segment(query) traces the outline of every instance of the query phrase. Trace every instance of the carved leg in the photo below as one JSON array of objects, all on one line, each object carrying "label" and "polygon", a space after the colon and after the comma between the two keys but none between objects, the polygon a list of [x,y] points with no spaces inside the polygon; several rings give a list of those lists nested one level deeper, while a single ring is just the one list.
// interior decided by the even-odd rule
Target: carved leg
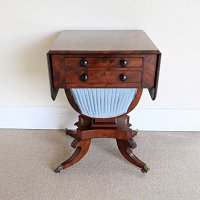
[{"label": "carved leg", "polygon": [[143,173],[146,173],[150,170],[149,169],[145,163],[144,163],[140,160],[133,154],[132,149],[136,147],[136,143],[131,139],[132,140],[125,140],[115,139],[117,140],[117,144],[120,151],[123,156],[130,162],[136,166],[140,168]]},{"label": "carved leg", "polygon": [[76,149],[73,155],[68,159],[60,165],[54,170],[54,172],[59,173],[60,173],[60,171],[73,165],[82,159],[87,152],[89,148],[91,140],[92,139],[84,140],[76,139],[72,142],[72,146],[76,148]]},{"label": "carved leg", "polygon": [[129,144],[132,149],[135,149],[137,146],[136,142],[132,139],[128,139],[130,140],[127,140]]},{"label": "carved leg", "polygon": [[66,129],[66,135],[68,135],[74,138],[78,137],[77,136],[76,131],[75,130],[71,130],[66,128],[65,131]]}]

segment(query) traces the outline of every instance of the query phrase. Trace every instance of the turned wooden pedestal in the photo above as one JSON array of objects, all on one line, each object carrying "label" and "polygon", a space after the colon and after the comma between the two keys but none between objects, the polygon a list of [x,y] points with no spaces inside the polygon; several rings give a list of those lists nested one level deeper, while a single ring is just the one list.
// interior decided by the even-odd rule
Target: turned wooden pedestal
[{"label": "turned wooden pedestal", "polygon": [[132,139],[137,135],[137,131],[135,131],[130,128],[131,124],[129,122],[129,115],[123,115],[119,117],[114,118],[102,119],[96,119],[87,117],[83,115],[79,115],[79,121],[74,124],[78,127],[75,131],[66,129],[66,134],[71,136],[71,137],[75,138],[71,145],[75,150],[74,154],[70,158],[65,161],[54,170],[58,174],[60,171],[73,165],[82,159],[89,149],[90,143],[91,143],[91,139],[96,138],[114,138],[116,139],[119,150],[124,157],[130,162],[137,167],[141,168],[142,172],[147,172],[149,169],[146,164],[139,159],[133,154],[132,150],[137,147],[136,142]]}]

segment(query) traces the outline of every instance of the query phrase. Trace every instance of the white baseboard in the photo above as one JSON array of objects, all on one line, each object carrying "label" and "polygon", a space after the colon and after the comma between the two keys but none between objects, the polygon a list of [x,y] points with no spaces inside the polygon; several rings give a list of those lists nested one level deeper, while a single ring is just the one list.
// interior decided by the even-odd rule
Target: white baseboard
[{"label": "white baseboard", "polygon": [[62,129],[67,127],[71,128],[75,127],[73,125],[77,120],[77,116],[79,115],[72,111],[68,112],[66,107],[0,107],[0,128],[6,128],[27,129]]},{"label": "white baseboard", "polygon": [[145,130],[166,131],[200,131],[200,109],[137,109],[131,113],[131,122],[134,123],[134,127],[140,130]]},{"label": "white baseboard", "polygon": [[[70,128],[74,128],[73,124],[77,121],[78,114],[72,111],[68,111],[66,107],[0,107],[0,128],[5,128],[28,129],[62,129],[67,127]],[[144,130],[167,131],[200,131],[200,109],[136,109],[130,113],[130,119],[132,124],[135,129]]]}]

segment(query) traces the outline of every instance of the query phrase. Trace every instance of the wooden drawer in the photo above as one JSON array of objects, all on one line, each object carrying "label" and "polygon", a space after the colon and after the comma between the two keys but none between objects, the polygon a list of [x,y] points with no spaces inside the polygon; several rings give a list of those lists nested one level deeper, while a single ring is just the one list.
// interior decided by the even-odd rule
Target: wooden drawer
[{"label": "wooden drawer", "polygon": [[124,56],[126,57],[69,57],[65,58],[65,67],[67,68],[86,67],[92,68],[105,67],[126,68],[126,67],[128,68],[133,67],[140,68],[142,67],[143,59],[140,57],[128,57]]},{"label": "wooden drawer", "polygon": [[[86,83],[137,83],[141,82],[142,76],[142,72],[140,71],[133,71],[125,70],[127,71],[121,70],[116,71],[112,70],[108,71],[98,70],[68,70],[66,74],[66,83],[81,83],[79,84]],[[85,79],[83,78],[86,77]]]},{"label": "wooden drawer", "polygon": [[[154,87],[155,82],[155,78],[157,58],[157,54],[142,54],[138,55],[137,54],[133,55],[126,55],[122,56],[114,55],[105,55],[105,59],[106,58],[114,59],[112,63],[108,59],[104,63],[101,56],[81,55],[71,55],[73,56],[65,55],[52,55],[52,63],[53,83],[55,88],[72,88],[95,87],[115,87],[119,88],[128,87],[135,87],[150,88]],[[120,59],[129,59],[126,67],[120,67]],[[86,67],[81,67],[80,62],[83,58],[87,58],[88,64]],[[88,80],[82,82],[80,78],[85,72],[88,76]],[[119,80],[119,76],[124,73],[127,77],[127,80],[123,81]],[[93,65],[90,64],[93,63]]]},{"label": "wooden drawer", "polygon": [[[161,55],[160,51],[155,46],[145,33],[141,31],[81,31],[79,36],[79,31],[65,31],[60,34],[51,48],[47,55],[48,60],[49,74],[52,95],[54,99],[59,88],[98,88],[148,88],[152,98],[155,99],[157,90],[159,74]],[[125,73],[127,76],[127,80],[123,81],[119,79],[120,73]],[[88,80],[84,81],[79,80],[83,73],[87,73],[88,77]]]}]

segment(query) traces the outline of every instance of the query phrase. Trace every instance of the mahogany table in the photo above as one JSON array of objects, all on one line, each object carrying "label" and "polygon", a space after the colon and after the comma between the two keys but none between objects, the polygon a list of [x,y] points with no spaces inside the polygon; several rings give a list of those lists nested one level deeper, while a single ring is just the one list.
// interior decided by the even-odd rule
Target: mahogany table
[{"label": "mahogany table", "polygon": [[137,131],[130,128],[129,117],[127,114],[135,108],[139,101],[144,87],[148,89],[152,100],[155,100],[157,92],[161,54],[157,48],[149,38],[144,31],[140,30],[101,30],[89,30],[73,31],[61,31],[54,43],[47,54],[51,93],[52,100],[55,100],[59,89],[64,88],[66,96],[70,104],[79,114],[79,120],[75,123],[77,130],[67,130],[66,133],[74,138],[71,146],[76,149],[72,156],[57,167],[54,171],[57,173],[66,168],[71,166],[81,160],[88,151],[92,138],[115,138],[120,152],[131,163],[141,169],[145,174],[149,169],[146,164],[134,155],[132,149],[136,148],[136,144],[132,138],[137,135]]}]

